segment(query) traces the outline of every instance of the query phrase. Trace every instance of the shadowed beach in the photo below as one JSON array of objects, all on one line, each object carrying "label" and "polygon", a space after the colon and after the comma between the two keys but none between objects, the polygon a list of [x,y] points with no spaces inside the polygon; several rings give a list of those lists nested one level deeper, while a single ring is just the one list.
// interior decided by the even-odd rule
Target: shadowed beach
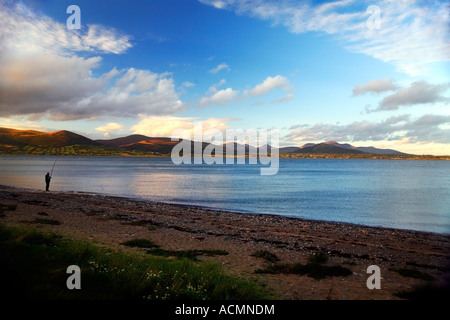
[{"label": "shadowed beach", "polygon": [[[218,262],[230,274],[256,280],[269,288],[274,299],[290,300],[295,299],[309,300],[336,299],[340,300],[375,299],[400,299],[399,292],[411,292],[430,281],[409,275],[407,271],[425,275],[438,287],[447,286],[449,277],[450,236],[439,234],[384,228],[368,227],[343,223],[326,222],[257,214],[245,214],[204,209],[195,207],[143,201],[97,194],[70,192],[49,192],[0,186],[0,202],[4,205],[16,206],[15,211],[3,211],[0,223],[7,226],[31,226],[41,231],[59,234],[70,239],[83,239],[106,247],[124,251],[141,249],[125,247],[122,242],[137,239],[148,239],[164,250],[224,250],[228,255],[202,256],[198,259]],[[297,274],[289,272],[273,272],[278,265],[287,266],[300,263],[305,265],[311,257],[318,254],[325,255],[325,266],[338,266],[351,271],[349,275],[316,277],[306,274]],[[368,290],[366,283],[369,276],[366,269],[371,265],[378,265],[381,271],[381,289]],[[52,224],[39,223],[44,213],[47,220],[58,221]]]}]

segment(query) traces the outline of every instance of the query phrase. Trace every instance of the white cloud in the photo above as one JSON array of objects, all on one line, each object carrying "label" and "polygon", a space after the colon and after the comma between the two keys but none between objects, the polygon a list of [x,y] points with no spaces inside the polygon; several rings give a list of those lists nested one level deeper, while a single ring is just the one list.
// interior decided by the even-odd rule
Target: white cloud
[{"label": "white cloud", "polygon": [[[226,79],[222,79],[217,83],[210,86],[206,94],[207,96],[200,98],[198,105],[200,107],[204,107],[212,105],[226,105],[234,101],[242,102],[246,99],[253,97],[265,95],[269,94],[272,90],[279,89],[286,91],[292,90],[292,86],[287,78],[279,75],[273,77],[268,77],[261,83],[257,85],[250,90],[244,90],[241,95],[240,92],[231,88],[220,90],[217,89],[226,83]],[[294,99],[294,95],[291,93],[287,93],[281,98],[273,100],[269,103],[273,104],[286,102]],[[262,105],[266,103],[265,101],[259,101],[251,105]]]},{"label": "white cloud", "polygon": [[118,54],[123,53],[133,45],[130,42],[130,36],[122,34],[113,28],[99,25],[88,25],[87,31],[77,30],[68,30],[65,24],[60,23],[48,17],[38,15],[20,2],[14,5],[9,5],[2,2],[0,5],[0,41],[3,47],[23,53],[31,53],[69,55],[73,52],[80,51],[97,52]]},{"label": "white cloud", "polygon": [[207,92],[208,95],[211,95],[217,92],[219,87],[223,86],[226,82],[226,80],[225,79],[221,79],[218,83],[214,84],[211,86],[209,88]]},{"label": "white cloud", "polygon": [[187,88],[192,87],[193,87],[197,84],[188,81],[184,81],[182,85]]},{"label": "white cloud", "polygon": [[[41,114],[52,111],[62,111],[74,105],[80,97],[88,97],[102,88],[104,80],[99,78],[91,78],[91,70],[97,67],[101,59],[96,57],[86,59],[78,57],[63,57],[51,55],[12,55],[0,54],[0,114],[3,116],[18,115]],[[76,109],[68,112],[76,112]]]},{"label": "white cloud", "polygon": [[[308,2],[280,1],[264,0],[257,1],[245,0],[238,1],[232,0],[222,0],[219,7],[214,0],[198,0],[219,9],[231,10],[241,15],[245,15],[272,22],[273,25],[284,25],[290,32],[298,34],[308,32],[320,32],[333,35],[350,51],[366,54],[382,61],[392,63],[400,71],[410,75],[425,75],[433,62],[450,61],[450,45],[448,27],[450,20],[448,12],[448,4],[444,1],[431,2],[411,1],[394,1],[390,0],[357,2],[350,0],[343,0],[313,5]],[[367,23],[372,16],[366,9],[371,5],[377,5],[380,9],[381,24],[379,29],[369,29]]]},{"label": "white cloud", "polygon": [[117,131],[121,131],[124,130],[124,126],[118,123],[110,122],[112,123],[107,123],[106,125],[95,128],[96,131],[103,132]]},{"label": "white cloud", "polygon": [[287,94],[281,98],[279,99],[272,100],[270,103],[273,104],[282,103],[290,101],[294,99],[294,95],[291,93],[289,93]]},{"label": "white cloud", "polygon": [[267,94],[274,89],[278,89],[277,88],[281,89],[285,91],[289,91],[291,89],[291,85],[288,79],[282,76],[278,75],[274,77],[267,77],[262,83],[257,85],[253,88],[251,90],[245,91],[245,94],[253,96],[259,96]]},{"label": "white cloud", "polygon": [[215,74],[222,70],[227,69],[225,70],[230,70],[230,68],[228,64],[224,63],[223,63],[221,64],[220,64],[216,67],[210,70],[209,72]]},{"label": "white cloud", "polygon": [[32,56],[0,56],[0,116],[27,115],[36,118],[47,116],[54,120],[94,119],[106,115],[116,117],[134,117],[140,114],[149,114],[158,115],[171,114],[182,111],[185,107],[184,103],[180,100],[176,91],[173,79],[167,74],[159,74],[146,70],[139,70],[131,68],[126,70],[113,70],[97,78],[92,77],[92,70],[97,67],[101,59],[97,57],[92,58],[68,57],[34,55]]},{"label": "white cloud", "polygon": [[357,84],[353,90],[353,95],[355,96],[364,94],[369,93],[374,93],[376,94],[388,91],[390,91],[398,89],[398,86],[393,82],[396,82],[392,79],[377,79],[379,80],[375,80],[369,81],[363,84]]},{"label": "white cloud", "polygon": [[219,9],[223,8],[224,6],[225,8],[226,3],[224,1],[216,0],[212,2],[213,6]]},{"label": "white cloud", "polygon": [[52,129],[44,127],[35,123],[34,121],[29,121],[20,117],[11,117],[7,118],[0,118],[0,127],[9,128],[13,128],[19,130],[32,130],[46,132],[50,132],[57,131]]},{"label": "white cloud", "polygon": [[236,91],[231,88],[227,88],[227,89],[216,91],[212,96],[206,97],[201,98],[198,105],[200,107],[204,107],[212,105],[226,105],[230,103],[239,93],[239,91]]},{"label": "white cloud", "polygon": [[193,137],[194,131],[194,122],[201,121],[203,132],[210,130],[223,132],[230,127],[226,123],[234,119],[229,118],[212,118],[204,120],[200,120],[196,118],[190,117],[161,116],[151,117],[141,116],[141,121],[137,124],[131,127],[134,134],[141,134],[153,137],[171,137],[173,132],[176,130],[181,129],[187,130]]},{"label": "white cloud", "polygon": [[393,94],[383,98],[376,110],[395,110],[402,106],[409,106],[419,104],[431,104],[444,101],[450,101],[450,97],[445,97],[441,95],[444,92],[450,87],[450,83],[438,84],[431,84],[425,81],[416,81],[411,84],[409,88],[402,88]]}]

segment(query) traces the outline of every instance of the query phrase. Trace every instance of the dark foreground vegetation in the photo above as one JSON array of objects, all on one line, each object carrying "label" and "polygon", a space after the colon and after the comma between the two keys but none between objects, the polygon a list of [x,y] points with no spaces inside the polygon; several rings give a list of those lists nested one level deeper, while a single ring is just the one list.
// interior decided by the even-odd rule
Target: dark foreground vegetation
[{"label": "dark foreground vegetation", "polygon": [[[222,300],[233,299],[264,299],[268,297],[261,287],[249,280],[233,277],[225,274],[217,263],[196,261],[188,258],[167,258],[145,253],[121,252],[99,247],[91,243],[64,238],[58,235],[42,233],[29,228],[13,228],[0,225],[0,271],[4,280],[2,289],[8,299],[109,299],[134,300],[185,299],[203,300],[218,299]],[[66,282],[71,275],[66,272],[69,265],[77,265],[81,271],[81,289],[68,290]],[[201,251],[194,254],[206,254]]]}]

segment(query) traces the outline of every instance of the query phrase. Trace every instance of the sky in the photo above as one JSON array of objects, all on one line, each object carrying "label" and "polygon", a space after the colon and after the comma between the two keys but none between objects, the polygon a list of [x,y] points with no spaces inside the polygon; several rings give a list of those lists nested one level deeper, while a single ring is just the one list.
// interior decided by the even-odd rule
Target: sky
[{"label": "sky", "polygon": [[[144,1],[100,0],[53,0],[0,0],[0,127],[46,131],[69,130],[94,139],[107,139],[134,134],[170,137],[176,129],[193,130],[194,123],[201,122],[203,130],[250,129],[279,130],[280,146],[296,146],[333,140],[358,146],[373,146],[417,154],[450,155],[450,27],[449,4],[445,1],[386,0],[351,1],[191,0],[148,0]],[[74,4],[80,9],[67,10]]]}]

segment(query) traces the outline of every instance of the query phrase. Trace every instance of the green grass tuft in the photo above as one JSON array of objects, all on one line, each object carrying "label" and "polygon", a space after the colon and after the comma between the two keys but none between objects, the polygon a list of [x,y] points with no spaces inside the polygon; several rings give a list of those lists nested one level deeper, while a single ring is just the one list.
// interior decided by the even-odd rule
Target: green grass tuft
[{"label": "green grass tuft", "polygon": [[[102,300],[106,299],[137,300],[149,299],[154,300],[168,299],[175,300],[185,299],[194,300],[256,300],[269,298],[267,291],[253,281],[227,275],[219,264],[211,262],[196,262],[186,259],[169,259],[161,257],[124,252],[98,247],[88,242],[64,238],[35,231],[31,228],[17,228],[0,226],[0,256],[2,260],[0,271],[5,281],[2,282],[2,290],[8,293],[9,298]],[[66,286],[67,275],[66,270],[69,265],[78,265],[81,270],[81,290],[69,290]]]}]

